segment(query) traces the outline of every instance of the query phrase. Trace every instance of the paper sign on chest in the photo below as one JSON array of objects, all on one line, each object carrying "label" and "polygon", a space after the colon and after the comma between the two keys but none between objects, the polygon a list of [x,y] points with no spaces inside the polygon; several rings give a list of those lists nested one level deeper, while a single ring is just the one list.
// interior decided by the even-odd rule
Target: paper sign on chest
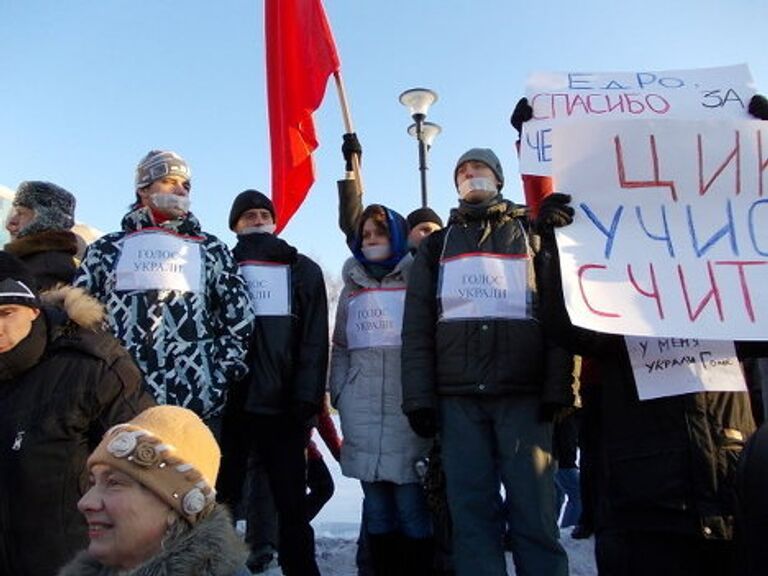
[{"label": "paper sign on chest", "polygon": [[124,238],[121,253],[116,268],[116,290],[166,290],[197,293],[201,291],[203,273],[200,240],[158,230],[135,232]]},{"label": "paper sign on chest", "polygon": [[466,320],[490,318],[505,319],[525,318],[529,316],[528,307],[530,293],[527,280],[529,259],[526,255],[504,255],[484,253],[475,253],[442,259],[438,289],[441,308],[440,320]]},{"label": "paper sign on chest", "polygon": [[354,349],[401,346],[402,321],[403,317],[405,296],[405,288],[363,290],[350,295],[348,306],[346,331],[347,335],[347,345],[349,349]]},{"label": "paper sign on chest", "polygon": [[246,281],[250,296],[253,309],[256,316],[287,316],[291,314],[290,266],[282,264],[252,261],[247,261],[240,264],[240,271]]}]

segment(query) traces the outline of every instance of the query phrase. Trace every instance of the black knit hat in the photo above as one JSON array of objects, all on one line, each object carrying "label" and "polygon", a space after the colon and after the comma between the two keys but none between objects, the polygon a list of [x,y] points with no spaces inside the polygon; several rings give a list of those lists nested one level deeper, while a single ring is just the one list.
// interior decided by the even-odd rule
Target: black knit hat
[{"label": "black knit hat", "polygon": [[18,237],[26,236],[46,231],[68,231],[75,225],[74,217],[76,204],[75,196],[60,186],[49,182],[39,181],[24,181],[19,185],[13,201],[14,205],[28,208],[34,211],[34,219],[28,224],[19,230]]},{"label": "black knit hat", "polygon": [[412,229],[422,223],[429,222],[437,224],[441,229],[444,225],[442,219],[430,208],[426,207],[422,207],[411,212],[406,218],[409,228]]},{"label": "black knit hat", "polygon": [[40,303],[37,296],[37,286],[33,276],[25,264],[17,257],[5,251],[0,251],[0,305],[14,304],[27,306],[33,308],[40,308]]},{"label": "black knit hat", "polygon": [[229,228],[234,231],[237,222],[242,214],[248,210],[253,209],[265,209],[269,211],[272,217],[273,221],[276,221],[274,207],[272,201],[266,195],[256,190],[250,189],[242,192],[234,199],[229,216]]}]

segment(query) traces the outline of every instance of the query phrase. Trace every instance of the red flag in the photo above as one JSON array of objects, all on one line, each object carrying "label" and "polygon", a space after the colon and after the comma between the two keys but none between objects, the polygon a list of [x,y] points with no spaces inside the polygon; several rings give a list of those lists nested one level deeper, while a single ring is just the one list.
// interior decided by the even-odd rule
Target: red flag
[{"label": "red flag", "polygon": [[329,75],[339,70],[340,63],[329,24],[320,0],[265,0],[265,11],[268,101],[271,148],[272,196],[277,218],[277,233],[283,228],[301,205],[314,180],[314,167],[311,154],[318,147],[312,115],[322,101]]}]

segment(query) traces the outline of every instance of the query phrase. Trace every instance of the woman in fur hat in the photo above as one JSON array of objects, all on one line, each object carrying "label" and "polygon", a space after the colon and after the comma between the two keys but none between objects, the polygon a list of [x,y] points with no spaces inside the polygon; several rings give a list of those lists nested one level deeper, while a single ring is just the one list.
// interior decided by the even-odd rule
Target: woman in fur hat
[{"label": "woman in fur hat", "polygon": [[156,576],[246,576],[250,574],[245,565],[247,549],[232,527],[231,517],[225,507],[216,503],[214,486],[219,467],[220,451],[213,434],[195,413],[185,408],[170,406],[158,406],[145,411],[130,421],[110,428],[87,462],[90,487],[77,504],[87,523],[90,545],[60,572],[60,576]]}]

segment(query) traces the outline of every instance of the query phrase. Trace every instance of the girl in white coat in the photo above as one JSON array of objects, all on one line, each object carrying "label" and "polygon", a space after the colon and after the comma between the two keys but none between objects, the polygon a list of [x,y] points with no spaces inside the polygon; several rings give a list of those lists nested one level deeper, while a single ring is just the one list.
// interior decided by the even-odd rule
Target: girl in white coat
[{"label": "girl in white coat", "polygon": [[[374,568],[377,574],[426,574],[430,572],[432,556],[431,521],[424,494],[414,464],[429,452],[430,443],[413,432],[401,408],[402,398],[400,363],[402,318],[406,284],[406,274],[412,260],[407,244],[407,224],[399,214],[381,205],[371,205],[363,211],[352,250],[354,256],[345,263],[342,274],[344,286],[338,305],[332,351],[330,385],[333,405],[338,409],[344,438],[341,451],[341,465],[344,475],[360,479],[364,493],[363,520],[369,538]],[[400,564],[408,557],[407,565]]]}]

